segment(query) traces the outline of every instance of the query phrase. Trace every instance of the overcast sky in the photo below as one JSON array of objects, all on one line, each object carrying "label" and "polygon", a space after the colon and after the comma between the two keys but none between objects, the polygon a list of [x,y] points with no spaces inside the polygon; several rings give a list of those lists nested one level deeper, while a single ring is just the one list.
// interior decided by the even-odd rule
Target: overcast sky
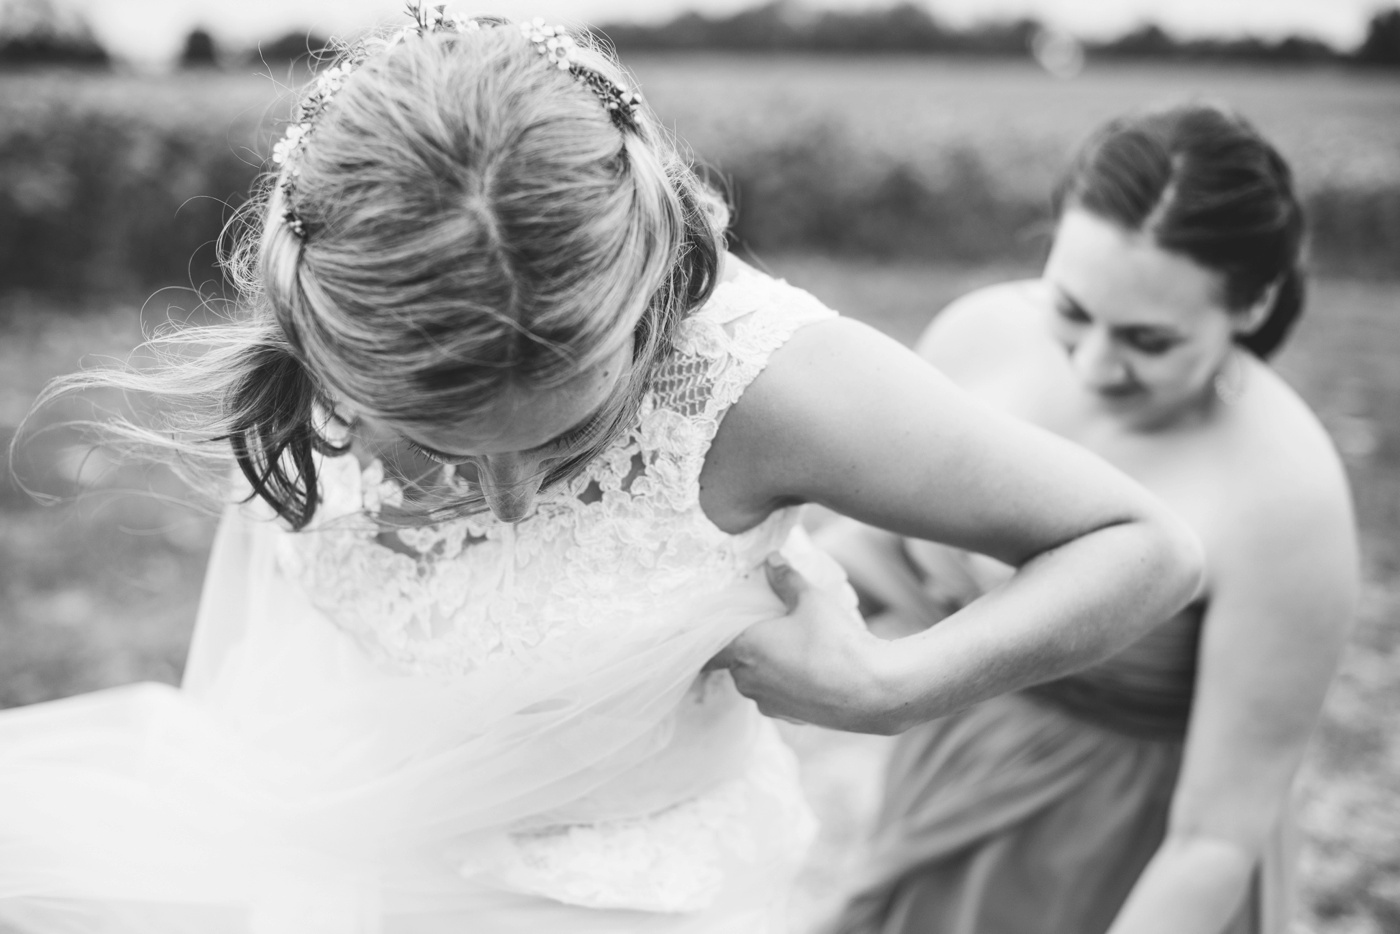
[{"label": "overcast sky", "polygon": [[[919,0],[943,20],[960,25],[980,19],[1030,15],[1084,36],[1110,35],[1145,20],[1153,20],[1184,35],[1226,35],[1247,32],[1270,36],[1291,32],[1315,35],[1345,48],[1356,44],[1363,35],[1366,22],[1385,0]],[[243,45],[296,28],[335,34],[401,18],[402,0],[57,0],[59,5],[82,10],[111,50],[122,56],[150,60],[173,57],[189,29],[201,24],[226,44]],[[754,5],[757,0],[457,0],[448,6],[458,12],[499,12],[518,18],[537,15],[570,23],[616,20],[659,21],[686,10],[723,14]],[[812,0],[808,5],[851,9],[887,7],[893,0]]]}]

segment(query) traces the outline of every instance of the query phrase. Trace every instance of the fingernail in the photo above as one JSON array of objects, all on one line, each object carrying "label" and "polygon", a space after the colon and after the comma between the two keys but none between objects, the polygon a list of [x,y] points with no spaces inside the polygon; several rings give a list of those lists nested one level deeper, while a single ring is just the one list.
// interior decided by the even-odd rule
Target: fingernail
[{"label": "fingernail", "polygon": [[789,563],[785,556],[778,552],[774,552],[769,554],[766,560],[769,565],[775,568],[784,569],[790,567]]}]

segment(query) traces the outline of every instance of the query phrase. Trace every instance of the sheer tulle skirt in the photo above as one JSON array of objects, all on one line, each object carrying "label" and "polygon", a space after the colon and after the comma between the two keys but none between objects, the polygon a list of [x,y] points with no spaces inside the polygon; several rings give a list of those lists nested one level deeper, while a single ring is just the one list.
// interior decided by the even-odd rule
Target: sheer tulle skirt
[{"label": "sheer tulle skirt", "polygon": [[[563,654],[570,663],[443,682],[386,672],[275,571],[275,527],[229,512],[216,543],[184,686],[136,685],[0,713],[0,929],[35,934],[319,934],[552,931],[673,932],[778,932],[783,899],[812,830],[789,751],[722,673],[696,679],[702,664],[745,626],[783,611],[759,573],[718,593],[697,588],[636,625],[612,626],[625,637],[583,640]],[[840,573],[809,550],[797,558],[817,580],[839,587]]]}]

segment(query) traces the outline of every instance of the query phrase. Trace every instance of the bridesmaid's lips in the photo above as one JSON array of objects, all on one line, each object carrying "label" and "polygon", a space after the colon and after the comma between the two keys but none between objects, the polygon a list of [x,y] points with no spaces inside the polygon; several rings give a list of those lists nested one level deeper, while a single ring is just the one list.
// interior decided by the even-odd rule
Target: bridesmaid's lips
[{"label": "bridesmaid's lips", "polygon": [[1118,385],[1092,388],[1091,393],[1107,401],[1114,402],[1124,402],[1134,400],[1144,395],[1144,388],[1138,384]]}]

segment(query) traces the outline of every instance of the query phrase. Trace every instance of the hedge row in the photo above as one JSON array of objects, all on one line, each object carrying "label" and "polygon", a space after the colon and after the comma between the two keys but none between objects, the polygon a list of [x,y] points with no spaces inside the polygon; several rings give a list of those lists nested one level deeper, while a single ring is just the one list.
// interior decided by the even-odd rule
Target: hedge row
[{"label": "hedge row", "polygon": [[[92,101],[48,101],[40,105],[0,107],[0,293],[22,290],[65,296],[126,293],[169,286],[218,285],[214,246],[223,225],[258,177],[271,135],[270,120],[248,109],[156,108],[94,106]],[[839,124],[814,123],[729,146],[709,171],[736,203],[734,236],[748,246],[764,252],[804,251],[933,262],[1034,261],[1043,254],[1048,235],[1045,198],[999,176],[987,154],[957,141],[934,153],[920,152],[918,162],[869,151]],[[1375,190],[1323,185],[1308,191],[1315,267],[1324,272],[1369,276],[1400,277],[1400,187],[1385,183]]]}]

